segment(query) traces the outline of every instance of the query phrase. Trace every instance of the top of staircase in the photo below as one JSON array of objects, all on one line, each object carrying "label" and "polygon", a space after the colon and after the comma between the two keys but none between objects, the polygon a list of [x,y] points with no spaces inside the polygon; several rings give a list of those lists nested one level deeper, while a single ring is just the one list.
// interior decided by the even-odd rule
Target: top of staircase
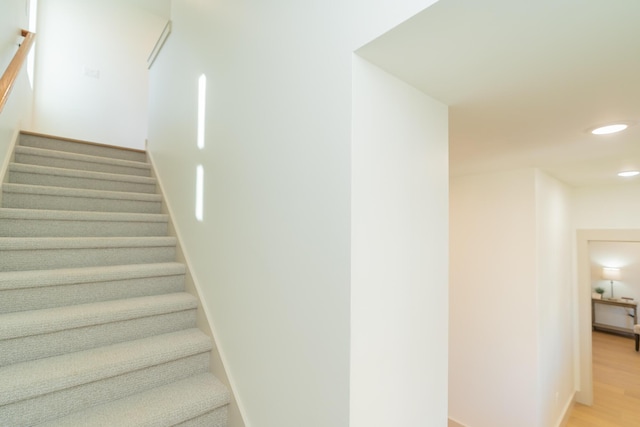
[{"label": "top of staircase", "polygon": [[22,131],[19,140],[19,145],[22,146],[67,152],[86,155],[133,161],[145,163],[147,160],[145,151],[124,147],[120,147],[92,142],[60,137],[56,136],[36,133],[32,132]]}]

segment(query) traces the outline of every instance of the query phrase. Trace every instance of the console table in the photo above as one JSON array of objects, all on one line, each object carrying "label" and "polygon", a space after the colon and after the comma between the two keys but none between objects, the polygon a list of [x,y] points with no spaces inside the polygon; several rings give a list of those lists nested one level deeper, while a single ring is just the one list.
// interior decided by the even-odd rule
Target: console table
[{"label": "console table", "polygon": [[626,302],[604,299],[592,299],[592,326],[593,330],[599,330],[624,334],[634,335],[633,327],[629,328],[625,328],[609,325],[598,323],[596,319],[595,310],[596,304],[616,306],[633,310],[634,324],[638,324],[638,319],[637,302]]}]

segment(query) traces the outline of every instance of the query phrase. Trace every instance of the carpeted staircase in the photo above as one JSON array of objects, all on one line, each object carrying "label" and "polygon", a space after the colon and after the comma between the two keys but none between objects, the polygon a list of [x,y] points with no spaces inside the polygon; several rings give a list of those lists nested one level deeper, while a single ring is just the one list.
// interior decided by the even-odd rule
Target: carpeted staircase
[{"label": "carpeted staircase", "polygon": [[225,427],[230,392],[208,371],[212,340],[196,328],[197,299],[184,291],[185,266],[175,262],[177,239],[167,236],[168,216],[161,214],[162,197],[158,194],[145,153],[22,133],[3,186],[0,213],[0,426],[198,426]]}]

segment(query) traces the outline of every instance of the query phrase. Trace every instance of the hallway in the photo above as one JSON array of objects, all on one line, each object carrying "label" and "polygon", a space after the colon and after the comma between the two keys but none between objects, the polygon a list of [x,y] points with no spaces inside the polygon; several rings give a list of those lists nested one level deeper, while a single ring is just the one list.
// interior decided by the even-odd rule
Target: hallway
[{"label": "hallway", "polygon": [[640,423],[640,353],[635,352],[633,339],[601,332],[593,332],[593,367],[594,389],[594,404],[591,408],[577,403],[573,409],[567,427],[637,427]]}]

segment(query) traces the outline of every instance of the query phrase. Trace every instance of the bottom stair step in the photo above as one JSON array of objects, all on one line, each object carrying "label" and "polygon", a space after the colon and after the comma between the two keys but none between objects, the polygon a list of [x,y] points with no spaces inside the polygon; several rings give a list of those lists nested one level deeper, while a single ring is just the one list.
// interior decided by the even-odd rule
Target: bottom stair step
[{"label": "bottom stair step", "polygon": [[91,427],[104,426],[139,427],[143,426],[158,427],[181,425],[216,427],[226,427],[227,413],[227,405],[229,401],[229,393],[224,385],[212,375],[207,373],[198,375],[122,399],[98,406],[46,423],[41,426],[58,427],[78,426]]},{"label": "bottom stair step", "polygon": [[208,372],[210,352],[212,345],[211,340],[196,328],[59,356],[11,365],[0,368],[0,426],[29,426],[56,419],[87,408],[120,399],[196,375]]}]

